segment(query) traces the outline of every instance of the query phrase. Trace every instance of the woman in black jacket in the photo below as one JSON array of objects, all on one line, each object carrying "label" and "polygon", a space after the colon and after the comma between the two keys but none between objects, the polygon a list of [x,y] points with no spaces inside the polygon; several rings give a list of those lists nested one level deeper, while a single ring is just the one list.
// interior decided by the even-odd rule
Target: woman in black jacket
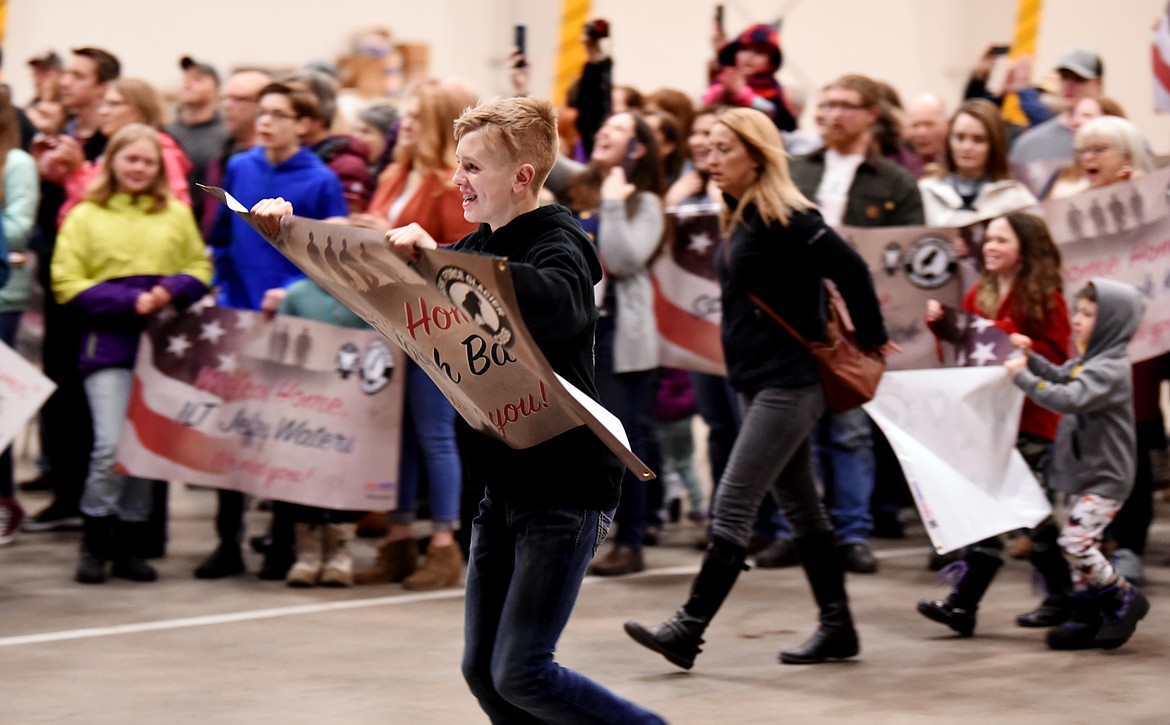
[{"label": "woman in black jacket", "polygon": [[750,108],[721,111],[709,134],[709,169],[726,202],[723,221],[728,242],[716,260],[722,291],[722,338],[730,381],[741,397],[745,418],[719,486],[712,512],[712,538],[687,603],[667,622],[649,628],[631,621],[624,626],[633,639],[689,670],[702,643],[701,635],[728,594],[743,567],[756,510],[770,489],[794,529],[796,548],[820,611],[820,627],[804,645],[779,654],[783,663],[805,664],[852,657],[860,651],[844,587],[844,572],[837,554],[833,529],[816,487],[811,464],[809,434],[827,406],[814,359],[807,349],[758,306],[752,295],[777,313],[808,340],[825,340],[827,293],[823,280],[831,279],[846,302],[861,344],[886,354],[898,350],[886,335],[868,266],[852,248],[823,222],[813,203],[806,199],[791,180],[782,140],[774,124],[763,114]]}]

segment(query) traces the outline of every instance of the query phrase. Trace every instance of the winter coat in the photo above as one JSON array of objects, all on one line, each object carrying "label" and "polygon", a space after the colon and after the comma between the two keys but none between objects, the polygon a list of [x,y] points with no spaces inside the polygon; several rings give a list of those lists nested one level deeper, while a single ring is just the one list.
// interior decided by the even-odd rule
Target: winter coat
[{"label": "winter coat", "polygon": [[149,317],[134,312],[137,296],[159,284],[167,289],[181,308],[204,295],[211,277],[211,262],[189,206],[171,198],[163,210],[152,212],[153,196],[115,193],[104,206],[91,201],[83,201],[70,212],[59,231],[51,266],[52,292],[59,303],[78,311],[85,327],[78,370],[83,373],[110,367],[133,367],[139,339]]},{"label": "winter coat", "polygon": [[1062,415],[1047,473],[1048,485],[1055,490],[1077,495],[1094,494],[1121,501],[1127,499],[1132,489],[1136,470],[1136,429],[1133,407],[1132,367],[1126,349],[1140,322],[1145,305],[1140,293],[1129,285],[1097,277],[1092,281],[1097,293],[1097,317],[1083,355],[1058,366],[1035,354],[1028,354],[1028,366],[1013,379],[1030,399]]}]

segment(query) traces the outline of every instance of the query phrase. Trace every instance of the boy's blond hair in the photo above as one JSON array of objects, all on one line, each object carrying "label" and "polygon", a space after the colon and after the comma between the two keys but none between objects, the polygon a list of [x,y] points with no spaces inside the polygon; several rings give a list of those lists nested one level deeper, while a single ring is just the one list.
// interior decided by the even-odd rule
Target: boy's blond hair
[{"label": "boy's blond hair", "polygon": [[540,190],[556,161],[559,145],[557,127],[557,111],[549,101],[537,98],[517,97],[492,101],[466,110],[454,123],[454,136],[457,143],[466,133],[482,130],[489,135],[492,143],[500,148],[510,162],[531,164],[535,171],[533,190]]}]

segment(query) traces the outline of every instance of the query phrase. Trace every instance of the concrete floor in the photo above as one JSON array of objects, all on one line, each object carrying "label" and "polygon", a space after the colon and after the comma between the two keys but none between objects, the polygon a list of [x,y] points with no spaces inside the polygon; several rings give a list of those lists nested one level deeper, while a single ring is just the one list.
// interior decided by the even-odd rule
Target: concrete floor
[{"label": "concrete floor", "polygon": [[[1,723],[486,723],[460,677],[462,593],[456,590],[413,595],[396,586],[295,590],[248,575],[211,583],[193,579],[190,572],[210,547],[214,494],[177,485],[172,492],[172,543],[158,583],[85,586],[72,583],[78,533],[26,533],[0,552],[0,715]],[[1128,646],[1113,652],[1053,653],[1043,646],[1043,632],[1016,628],[1012,616],[1033,606],[1027,565],[1011,560],[983,604],[977,637],[962,640],[914,613],[915,600],[945,593],[925,566],[928,545],[919,525],[912,525],[905,540],[876,542],[882,569],[877,575],[850,575],[849,587],[864,649],[856,662],[804,667],[777,664],[777,651],[801,642],[814,629],[813,605],[798,569],[746,572],[711,628],[695,669],[685,673],[629,640],[620,628],[623,620],[659,621],[683,601],[700,557],[690,546],[699,529],[686,523],[666,532],[664,545],[647,550],[648,572],[620,579],[588,579],[559,649],[559,660],[677,723],[863,722],[868,723],[1170,723],[1169,657],[1170,524],[1156,524],[1147,558],[1152,611]],[[249,513],[250,531],[264,530],[265,513]],[[45,494],[21,497],[32,512],[44,505]],[[372,542],[361,541],[359,563],[372,561]],[[1158,518],[1170,522],[1170,505],[1162,503]],[[259,558],[249,553],[249,570],[256,570]]]}]

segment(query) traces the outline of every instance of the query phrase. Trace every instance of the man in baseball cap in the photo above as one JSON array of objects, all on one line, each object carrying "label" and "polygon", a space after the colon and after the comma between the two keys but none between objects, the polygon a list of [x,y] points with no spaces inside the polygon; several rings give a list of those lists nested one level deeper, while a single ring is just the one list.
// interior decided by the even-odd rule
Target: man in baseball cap
[{"label": "man in baseball cap", "polygon": [[1103,80],[1103,64],[1099,55],[1086,49],[1076,48],[1069,51],[1062,56],[1055,68],[1060,77],[1058,94],[1063,111],[1053,118],[1024,132],[1012,146],[1010,155],[1012,164],[1031,164],[1039,162],[1061,165],[1073,161],[1073,132],[1071,126],[1072,109],[1081,98],[1101,95]]},{"label": "man in baseball cap", "polygon": [[[179,105],[175,120],[165,130],[176,140],[192,162],[192,168],[187,178],[191,188],[196,190],[195,183],[206,183],[208,163],[219,157],[230,135],[220,115],[218,106],[220,81],[218,73],[212,65],[196,60],[190,56],[183,56],[178,63],[183,71],[183,79],[179,94]],[[197,218],[201,218],[204,204],[211,203],[203,193],[192,193],[192,206]]]},{"label": "man in baseball cap", "polygon": [[47,50],[31,57],[28,61],[28,65],[31,69],[35,91],[34,103],[42,98],[56,99],[59,81],[64,69],[64,65],[61,58],[55,51]]}]

